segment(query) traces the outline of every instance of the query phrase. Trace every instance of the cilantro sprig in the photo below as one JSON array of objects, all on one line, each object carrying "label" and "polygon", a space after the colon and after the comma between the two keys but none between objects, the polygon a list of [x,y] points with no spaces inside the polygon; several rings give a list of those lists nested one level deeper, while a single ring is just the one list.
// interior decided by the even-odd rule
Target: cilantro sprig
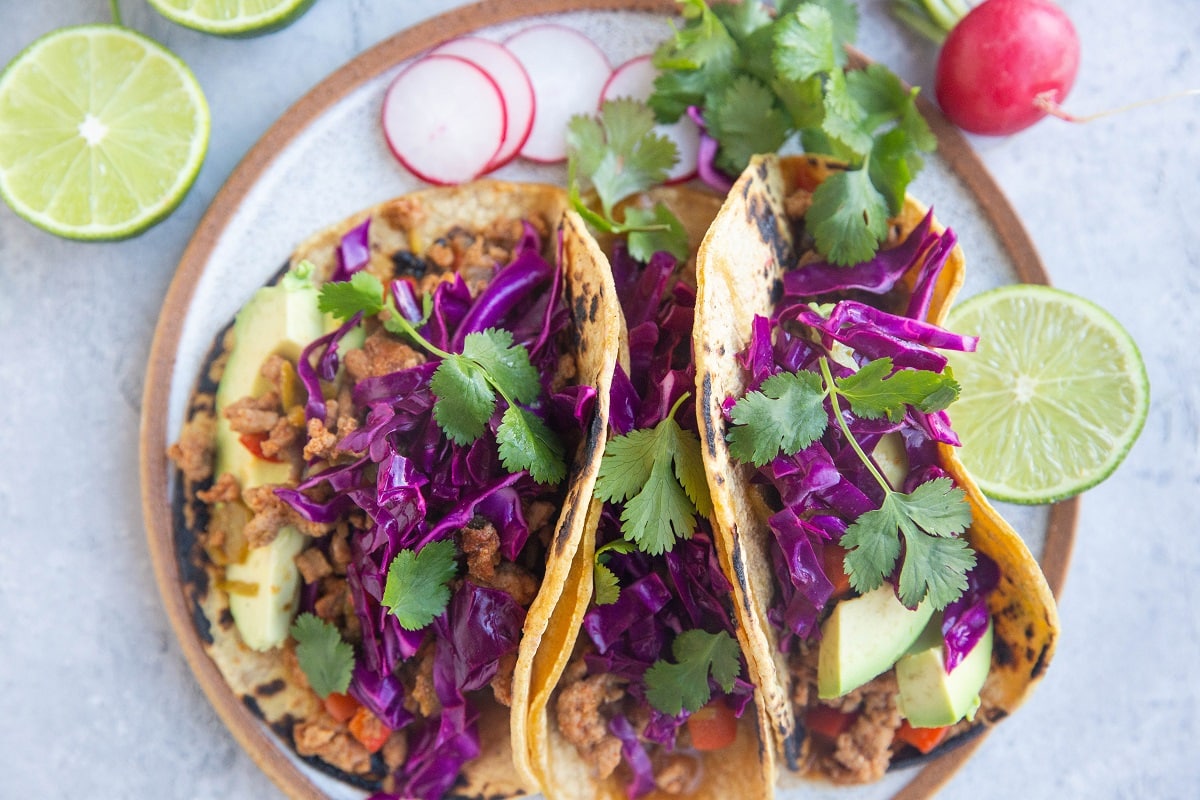
[{"label": "cilantro sprig", "polygon": [[[630,253],[636,260],[647,261],[656,251],[665,250],[682,259],[688,255],[687,236],[682,224],[662,202],[649,209],[632,206],[624,208],[621,221],[615,218],[616,208],[622,200],[664,182],[670,169],[679,157],[674,143],[654,131],[655,118],[648,106],[629,98],[604,101],[596,117],[577,115],[570,120],[567,131],[568,181],[572,206],[593,228],[607,233],[626,236]],[[591,209],[583,199],[581,188],[589,184],[600,202],[599,210]]]},{"label": "cilantro sprig", "polygon": [[719,143],[715,166],[730,174],[740,174],[753,154],[776,151],[795,138],[806,151],[830,155],[845,162],[849,169],[836,173],[817,187],[806,220],[819,252],[832,263],[847,265],[871,259],[886,235],[888,217],[900,211],[908,184],[923,167],[923,154],[935,150],[936,141],[916,106],[917,89],[909,90],[882,64],[848,72],[846,47],[857,36],[858,12],[848,0],[786,0],[773,16],[760,2],[708,5],[702,0],[679,0],[685,24],[655,52],[654,63],[662,71],[648,104],[661,122],[677,120],[690,106],[702,107],[707,132]]},{"label": "cilantro sprig", "polygon": [[616,539],[597,549],[594,558],[594,593],[593,598],[596,605],[609,605],[617,602],[620,596],[619,579],[607,564],[613,553],[628,553],[636,549],[633,543],[624,539]]},{"label": "cilantro sprig", "polygon": [[682,632],[674,640],[671,651],[676,663],[659,659],[644,674],[647,701],[658,710],[675,717],[684,709],[694,713],[711,700],[710,676],[726,693],[731,692],[741,671],[740,649],[736,640],[724,631],[713,633],[695,629]]},{"label": "cilantro sprig", "polygon": [[691,537],[695,529],[697,515],[708,515],[711,510],[711,502],[702,462],[700,441],[695,433],[682,429],[673,416],[690,395],[684,394],[676,402],[665,418],[652,428],[639,429],[609,439],[602,457],[594,495],[605,501],[624,505],[621,516],[622,532],[625,538],[650,555],[659,555],[672,549],[677,539]]},{"label": "cilantro sprig", "polygon": [[449,581],[457,574],[456,545],[451,539],[432,541],[418,551],[403,549],[398,552],[389,566],[381,604],[396,616],[402,628],[411,631],[419,630],[427,626],[445,610],[450,598]]},{"label": "cilantro sprig", "polygon": [[313,690],[323,699],[333,693],[344,693],[348,689],[354,665],[354,656],[352,646],[344,641],[335,626],[311,613],[306,612],[297,616],[289,630],[296,643],[296,655],[299,664]]},{"label": "cilantro sprig", "polygon": [[[442,359],[431,380],[431,389],[437,399],[433,409],[435,421],[450,440],[465,446],[482,436],[497,409],[498,395],[507,405],[496,431],[500,459],[509,472],[527,470],[538,483],[554,484],[566,477],[565,449],[558,437],[540,418],[526,407],[537,402],[542,392],[538,374],[525,347],[514,344],[510,331],[492,328],[465,336],[462,353],[450,353],[432,344],[418,332],[424,321],[413,323],[401,314],[377,277],[361,270],[348,281],[324,283],[319,296],[319,309],[343,320],[361,312],[367,317],[389,311],[383,322],[384,328]],[[425,315],[429,313],[427,297]]]},{"label": "cilantro sprig", "polygon": [[945,409],[958,396],[959,388],[951,375],[924,370],[904,369],[894,371],[890,357],[869,362],[850,376],[834,379],[826,357],[819,358],[820,375],[809,371],[776,374],[765,380],[758,391],[748,393],[731,409],[730,452],[736,459],[763,467],[780,453],[795,454],[823,436],[832,417],[840,427],[843,435],[885,494],[881,506],[857,517],[840,541],[847,550],[845,565],[853,588],[864,593],[880,586],[893,572],[903,552],[898,585],[900,601],[913,608],[926,597],[936,610],[946,607],[966,589],[966,575],[976,559],[965,540],[957,537],[971,523],[971,512],[964,493],[947,478],[937,478],[917,486],[910,494],[893,488],[855,438],[842,412],[842,401],[847,402],[853,414],[866,419],[901,420],[908,405],[930,413]]}]

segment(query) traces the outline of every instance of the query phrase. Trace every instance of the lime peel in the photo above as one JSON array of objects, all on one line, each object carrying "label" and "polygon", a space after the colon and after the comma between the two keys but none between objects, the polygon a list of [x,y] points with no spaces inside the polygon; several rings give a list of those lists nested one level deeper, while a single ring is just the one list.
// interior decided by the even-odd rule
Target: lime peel
[{"label": "lime peel", "polygon": [[63,237],[87,240],[117,240],[141,233],[166,217],[185,198],[205,158],[210,130],[210,113],[200,85],[182,60],[151,39],[119,25],[96,24],[57,29],[32,43],[0,73],[0,194],[16,213],[42,229]]},{"label": "lime peel", "polygon": [[316,0],[148,0],[149,4],[166,18],[180,25],[209,34],[237,38],[258,36],[279,30],[289,25],[305,13]]},{"label": "lime peel", "polygon": [[1149,383],[1143,361],[1133,338],[1110,313],[1088,300],[1052,287],[1019,283],[984,292],[953,308],[946,323],[951,329],[981,336],[976,353],[948,353],[952,370],[963,389],[960,400],[949,410],[962,443],[960,458],[985,494],[997,500],[1026,504],[1050,503],[1071,497],[1103,481],[1119,466],[1144,426],[1149,406]]}]

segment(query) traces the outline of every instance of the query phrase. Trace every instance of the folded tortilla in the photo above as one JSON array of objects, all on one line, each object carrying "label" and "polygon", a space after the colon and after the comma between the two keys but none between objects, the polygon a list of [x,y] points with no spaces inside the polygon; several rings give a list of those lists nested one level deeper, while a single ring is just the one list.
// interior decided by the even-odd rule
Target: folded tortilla
[{"label": "folded tortilla", "polygon": [[[553,712],[564,674],[581,638],[581,625],[593,598],[593,565],[597,543],[596,538],[603,502],[590,496],[589,488],[585,525],[572,530],[577,536],[566,549],[569,560],[569,572],[556,598],[545,591],[537,603],[552,606],[536,616],[547,621],[538,649],[521,653],[532,661],[517,674],[530,682],[516,689],[514,703],[513,744],[519,768],[528,782],[538,784],[549,800],[625,800],[629,794],[620,770],[600,780],[559,729]],[[734,743],[720,750],[698,753],[698,781],[678,795],[655,789],[642,797],[658,800],[669,797],[702,800],[725,798],[765,798],[771,796],[774,779],[774,752],[767,742],[765,711],[756,692],[756,701],[743,712]],[[721,201],[711,194],[682,187],[664,187],[651,192],[635,201],[644,204],[665,203],[687,228],[693,257],[678,272],[689,283],[694,283],[694,253]],[[613,242],[603,235],[593,242],[580,237],[580,245],[590,250],[589,261],[603,264],[606,277],[601,296],[615,299],[617,295],[606,255]],[[627,372],[629,365],[628,332],[621,317],[620,363]],[[736,615],[733,621],[743,650],[747,647]],[[724,574],[734,583],[728,564],[722,563]],[[518,705],[523,705],[521,716],[516,713]],[[596,482],[592,474],[589,487]],[[748,678],[755,683],[752,671]]]},{"label": "folded tortilla", "polygon": [[[291,256],[290,267],[308,260],[321,281],[330,278],[338,264],[338,248],[343,236],[369,218],[370,260],[366,270],[383,279],[405,277],[407,266],[422,262],[428,250],[449,234],[484,239],[496,225],[527,220],[542,231],[543,256],[553,266],[561,242],[564,297],[571,313],[570,338],[577,369],[575,383],[596,388],[595,412],[574,454],[568,453],[566,490],[547,557],[542,585],[545,594],[556,596],[569,579],[571,555],[587,522],[586,513],[607,427],[607,405],[619,338],[615,298],[582,220],[569,209],[565,191],[555,186],[481,181],[473,184],[419,191],[369,208],[308,238]],[[229,610],[229,595],[222,589],[223,569],[212,562],[201,543],[210,507],[195,496],[209,481],[184,480],[183,507],[177,515],[177,540],[186,592],[194,603],[197,632],[233,692],[291,747],[294,733],[305,721],[323,718],[336,737],[349,739],[325,712],[321,699],[298,676],[290,645],[259,653],[242,642]],[[487,695],[478,699],[481,754],[465,766],[452,793],[461,798],[497,798],[537,792],[537,786],[522,777],[514,766],[509,727],[510,711]],[[548,626],[547,603],[539,596],[528,611],[513,681],[518,696],[528,683],[533,651],[540,647]],[[378,755],[361,771],[349,772],[312,756],[304,760],[357,786],[386,789],[386,771]],[[188,415],[212,411],[216,381],[206,373],[226,349],[219,336]]]},{"label": "folded tortilla", "polygon": [[[734,185],[701,246],[697,267],[698,289],[695,347],[704,451],[720,544],[733,568],[737,606],[744,619],[752,670],[761,678],[760,693],[772,724],[773,738],[791,769],[803,769],[804,731],[798,728],[791,696],[791,680],[785,654],[780,652],[777,629],[768,621],[767,612],[776,589],[772,559],[773,535],[766,521],[776,510],[752,480],[754,466],[737,464],[730,455],[722,403],[745,394],[748,379],[735,358],[749,346],[753,317],[772,314],[783,276],[803,255],[795,232],[802,229],[802,220],[789,213],[788,199],[797,189],[814,190],[838,165],[815,157],[756,156]],[[989,504],[961,464],[954,448],[939,444],[940,464],[966,493],[975,518],[966,536],[973,548],[997,561],[1002,577],[989,602],[996,634],[991,669],[981,694],[982,704],[973,726],[989,726],[1015,710],[1029,694],[1051,661],[1059,631],[1055,602],[1037,562],[1018,535]],[[960,248],[954,247],[935,286],[927,320],[940,326],[963,280],[964,259]],[[927,210],[910,196],[893,224],[897,242],[903,240],[925,216]]]}]

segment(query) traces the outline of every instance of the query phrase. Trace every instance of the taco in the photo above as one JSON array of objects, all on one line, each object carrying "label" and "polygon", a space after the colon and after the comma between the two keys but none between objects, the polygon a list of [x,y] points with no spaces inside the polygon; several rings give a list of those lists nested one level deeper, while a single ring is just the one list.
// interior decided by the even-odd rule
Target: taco
[{"label": "taco", "polygon": [[295,251],[281,277],[252,297],[216,347],[172,456],[181,469],[186,509],[179,547],[200,635],[231,688],[306,761],[385,798],[506,797],[535,791],[514,769],[508,730],[513,690],[543,630],[535,601],[543,587],[564,585],[570,562],[563,554],[585,523],[587,480],[599,467],[618,338],[617,311],[600,267],[580,243],[589,236],[560,189],[551,186],[483,182],[413,193],[368,209],[310,238]]},{"label": "taco", "polygon": [[828,265],[815,253],[803,217],[819,184],[838,173],[838,165],[815,157],[756,157],[734,186],[699,250],[696,349],[706,461],[719,540],[737,578],[735,592],[750,642],[747,653],[786,764],[800,775],[846,784],[875,781],[892,765],[946,747],[1014,712],[1046,670],[1054,651],[1059,626],[1054,600],[1035,560],[1016,534],[982,496],[955,454],[956,439],[945,408],[958,392],[939,349],[973,349],[973,340],[939,327],[963,279],[964,260],[953,235],[911,198],[902,201],[882,250],[869,262],[849,267]]},{"label": "taco", "polygon": [[[752,675],[740,651],[742,634],[732,602],[732,579],[718,558],[703,472],[695,411],[695,375],[690,343],[695,300],[694,259],[682,262],[660,251],[643,264],[633,258],[622,241],[599,238],[595,260],[610,256],[613,282],[604,288],[619,298],[622,315],[620,357],[612,387],[607,445],[584,527],[572,545],[570,574],[558,598],[539,597],[554,606],[547,616],[550,630],[533,656],[524,717],[514,717],[514,747],[522,772],[551,798],[763,798],[772,794],[774,754],[765,741]],[[642,204],[665,203],[689,230],[693,251],[720,204],[711,194],[668,187],[637,198]]]}]

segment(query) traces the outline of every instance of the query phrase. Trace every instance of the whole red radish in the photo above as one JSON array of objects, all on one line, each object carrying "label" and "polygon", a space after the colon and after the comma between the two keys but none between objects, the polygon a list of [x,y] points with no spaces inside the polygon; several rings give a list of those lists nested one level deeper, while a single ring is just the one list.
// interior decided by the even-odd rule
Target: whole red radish
[{"label": "whole red radish", "polygon": [[1050,0],[986,0],[964,16],[947,35],[938,59],[935,80],[935,94],[944,114],[957,126],[972,133],[1004,135],[1023,130],[1046,115],[1046,102],[1057,106],[1066,96],[1076,77],[1081,50],[1074,26],[1064,12]]}]

